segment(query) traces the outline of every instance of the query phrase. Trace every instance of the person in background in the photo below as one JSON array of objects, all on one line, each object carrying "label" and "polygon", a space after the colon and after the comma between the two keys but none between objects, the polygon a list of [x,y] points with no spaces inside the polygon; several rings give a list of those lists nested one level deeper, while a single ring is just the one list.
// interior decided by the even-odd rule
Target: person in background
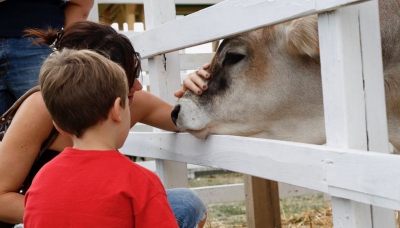
[{"label": "person in background", "polygon": [[23,95],[26,91],[38,84],[38,80],[39,70],[45,58],[49,56],[51,50],[48,45],[32,45],[33,38],[28,36],[24,36],[24,30],[30,28],[36,28],[45,29],[49,27],[60,30],[63,27],[77,21],[86,20],[87,17],[93,5],[93,0],[71,0],[67,1],[59,0],[0,0],[0,100],[0,116],[9,109],[17,99]]},{"label": "person in background", "polygon": [[[41,147],[54,129],[53,121],[44,103],[41,92],[36,92],[27,98],[21,105],[15,115],[0,145],[0,221],[10,223],[21,223],[24,215],[24,192],[20,192],[22,183],[30,183],[29,179],[34,177],[43,159],[50,160],[66,148],[74,146],[71,138],[59,133],[46,151],[39,155]],[[62,51],[64,48],[77,50],[88,49],[96,52],[119,64],[125,71],[129,87],[128,96],[130,115],[130,128],[139,122],[168,131],[178,131],[170,116],[173,107],[159,98],[146,91],[142,90],[142,85],[137,79],[141,71],[139,58],[128,38],[117,32],[110,26],[88,21],[81,21],[66,26],[62,32],[52,29],[44,31],[31,29],[29,35],[40,38],[36,41],[48,45],[53,44],[58,51]],[[171,207],[179,226],[188,228],[203,227],[207,217],[207,209],[202,201],[195,192],[187,188],[166,189],[169,204]],[[204,70],[199,70],[196,75],[200,78],[209,74]],[[77,107],[90,111],[93,107]],[[98,98],[104,95],[98,92]],[[185,85],[184,89],[192,87]],[[23,188],[29,188],[29,184]],[[193,73],[190,78],[194,77]]]}]

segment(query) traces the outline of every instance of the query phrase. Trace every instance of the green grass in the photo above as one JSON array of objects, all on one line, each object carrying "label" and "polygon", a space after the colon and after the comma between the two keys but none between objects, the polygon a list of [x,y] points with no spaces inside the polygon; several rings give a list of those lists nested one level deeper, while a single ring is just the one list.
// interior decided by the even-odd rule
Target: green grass
[{"label": "green grass", "polygon": [[243,183],[243,175],[238,173],[226,172],[228,173],[213,175],[206,175],[193,179],[189,179],[189,187],[193,188],[193,187],[214,186],[219,185],[230,184]]},{"label": "green grass", "polygon": [[289,197],[281,199],[280,198],[280,202],[281,214],[286,214],[291,215],[303,213],[306,211],[311,210],[320,210],[320,209],[325,207],[326,206],[326,202],[324,199],[322,194],[317,195],[307,196]]},{"label": "green grass", "polygon": [[212,208],[215,213],[218,217],[225,216],[238,215],[242,215],[246,213],[243,203],[244,202],[237,204],[218,204],[216,205]]},{"label": "green grass", "polygon": [[239,228],[246,227],[246,212],[244,202],[231,202],[233,203],[216,204],[208,205],[208,223],[206,228],[221,228],[225,227],[234,228]]}]

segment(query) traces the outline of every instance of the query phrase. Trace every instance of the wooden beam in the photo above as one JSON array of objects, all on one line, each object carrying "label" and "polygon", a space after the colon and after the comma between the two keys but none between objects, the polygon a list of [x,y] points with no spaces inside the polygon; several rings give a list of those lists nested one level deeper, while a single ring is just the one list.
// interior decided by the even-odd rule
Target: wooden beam
[{"label": "wooden beam", "polygon": [[278,182],[252,176],[248,175],[244,175],[245,197],[246,206],[247,228],[277,228],[281,227],[280,207],[279,203],[279,199]]}]

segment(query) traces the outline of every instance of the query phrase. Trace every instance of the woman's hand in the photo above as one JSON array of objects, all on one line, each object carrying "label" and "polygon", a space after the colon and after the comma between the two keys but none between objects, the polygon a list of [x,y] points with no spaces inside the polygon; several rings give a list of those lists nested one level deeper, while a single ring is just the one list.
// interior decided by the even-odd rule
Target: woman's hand
[{"label": "woman's hand", "polygon": [[179,90],[174,93],[174,97],[181,98],[185,92],[185,91],[189,89],[190,90],[194,93],[198,95],[201,95],[203,91],[207,90],[208,88],[206,83],[203,79],[208,79],[210,78],[210,74],[207,70],[209,69],[210,65],[208,62],[207,64],[205,64],[196,71],[189,74],[183,81],[183,86],[182,90]]}]

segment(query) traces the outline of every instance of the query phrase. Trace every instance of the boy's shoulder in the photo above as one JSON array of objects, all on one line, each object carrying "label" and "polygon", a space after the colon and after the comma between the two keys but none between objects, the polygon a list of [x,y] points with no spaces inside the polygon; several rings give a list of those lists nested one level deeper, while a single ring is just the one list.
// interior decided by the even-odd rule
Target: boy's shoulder
[{"label": "boy's shoulder", "polygon": [[129,158],[118,151],[100,151],[92,150],[90,151],[80,150],[73,148],[66,148],[57,156],[52,160],[43,166],[37,175],[40,176],[47,176],[46,179],[50,176],[56,175],[60,173],[64,175],[67,173],[71,176],[77,174],[77,169],[89,176],[96,175],[102,175],[104,178],[112,176],[112,179],[120,181],[122,183],[139,182],[146,186],[155,188],[159,191],[166,192],[158,176],[152,171],[131,161]]}]

